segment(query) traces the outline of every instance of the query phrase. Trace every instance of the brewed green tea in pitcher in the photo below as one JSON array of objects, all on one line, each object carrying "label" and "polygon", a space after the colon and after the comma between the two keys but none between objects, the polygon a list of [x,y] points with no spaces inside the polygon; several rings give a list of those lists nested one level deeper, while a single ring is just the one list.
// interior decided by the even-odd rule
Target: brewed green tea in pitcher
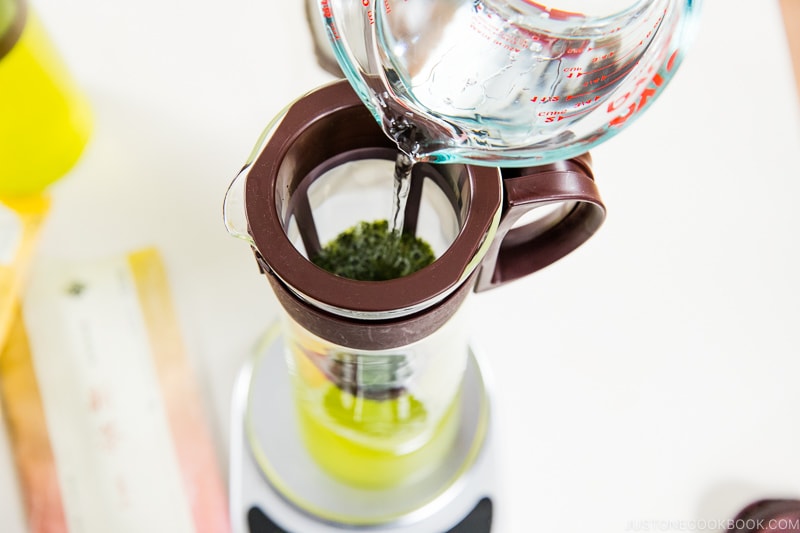
[{"label": "brewed green tea in pitcher", "polygon": [[[226,224],[232,234],[247,241],[281,305],[281,336],[301,443],[327,477],[350,488],[390,491],[448,483],[445,478],[466,415],[463,411],[463,383],[470,359],[467,295],[526,275],[558,259],[585,241],[601,223],[605,213],[592,177],[589,156],[559,164],[521,170],[505,175],[496,167],[416,162],[408,174],[402,210],[395,219],[392,207],[398,149],[345,81],[319,88],[294,102],[270,124],[251,158],[228,189],[224,209]],[[518,220],[545,205],[547,215],[518,227]],[[261,463],[266,475],[280,471]],[[261,406],[251,405],[253,417]]]}]

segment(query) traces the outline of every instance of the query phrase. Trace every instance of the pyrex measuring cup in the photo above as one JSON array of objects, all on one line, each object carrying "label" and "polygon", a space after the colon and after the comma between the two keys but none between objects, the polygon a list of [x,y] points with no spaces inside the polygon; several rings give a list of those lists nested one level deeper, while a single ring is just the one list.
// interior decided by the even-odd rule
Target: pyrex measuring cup
[{"label": "pyrex measuring cup", "polygon": [[307,94],[286,108],[270,125],[251,158],[229,188],[225,201],[225,221],[230,232],[250,244],[283,309],[283,334],[305,446],[322,468],[344,483],[362,487],[383,488],[420,481],[446,457],[459,428],[458,398],[468,354],[469,329],[460,309],[469,292],[494,287],[548,265],[573,250],[593,234],[604,218],[604,209],[592,177],[588,156],[532,169],[520,169],[503,175],[499,169],[455,164],[416,164],[406,210],[404,231],[425,239],[433,249],[437,260],[411,275],[384,281],[359,281],[337,276],[314,265],[311,260],[326,242],[359,222],[385,217],[385,206],[394,185],[391,170],[397,150],[344,79]]},{"label": "pyrex measuring cup", "polygon": [[505,166],[523,166],[562,160],[582,153],[623,129],[659,95],[678,68],[700,4],[699,0],[605,0],[590,2],[555,0],[544,3],[519,0],[317,0],[337,60],[348,80],[390,137],[396,139],[405,152],[422,161],[454,161]]}]

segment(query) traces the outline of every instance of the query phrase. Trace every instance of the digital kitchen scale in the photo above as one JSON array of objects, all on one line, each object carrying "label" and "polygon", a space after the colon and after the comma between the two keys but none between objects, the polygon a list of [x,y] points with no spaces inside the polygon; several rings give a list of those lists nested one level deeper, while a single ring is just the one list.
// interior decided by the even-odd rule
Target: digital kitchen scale
[{"label": "digital kitchen scale", "polygon": [[317,466],[303,445],[290,386],[290,376],[284,355],[283,340],[279,328],[273,327],[258,342],[252,359],[240,372],[233,395],[230,470],[230,508],[233,533],[330,533],[348,531],[376,531],[394,533],[489,533],[496,524],[497,479],[494,436],[496,425],[486,381],[486,374],[478,357],[471,349],[461,396],[461,421],[455,445],[445,461],[429,476],[398,487],[371,490],[352,487],[332,478]]}]

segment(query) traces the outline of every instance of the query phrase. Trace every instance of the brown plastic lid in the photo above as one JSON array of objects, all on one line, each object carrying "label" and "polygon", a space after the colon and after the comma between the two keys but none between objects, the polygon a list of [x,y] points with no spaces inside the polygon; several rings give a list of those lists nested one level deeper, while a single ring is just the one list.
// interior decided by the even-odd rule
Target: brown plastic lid
[{"label": "brown plastic lid", "polygon": [[[285,235],[288,215],[309,216],[310,207],[302,205],[306,196],[298,189],[308,186],[308,178],[317,176],[332,166],[347,160],[380,156],[388,149],[395,154],[396,149],[349,85],[343,81],[321,87],[298,100],[290,107],[248,172],[245,188],[245,206],[248,229],[264,267],[288,286],[302,299],[332,311],[345,310],[347,314],[379,319],[385,315],[396,316],[444,298],[456,289],[469,273],[466,268],[479,250],[502,202],[501,172],[495,168],[460,165],[465,179],[471,190],[469,206],[460,232],[450,247],[432,264],[408,276],[381,282],[357,281],[333,275],[310,262],[298,251]],[[287,212],[279,212],[279,205],[289,206]]]},{"label": "brown plastic lid", "polygon": [[[311,182],[331,168],[347,161],[369,158],[394,159],[398,150],[344,79],[312,91],[287,108],[247,172],[244,192],[245,214],[256,257],[285,310],[303,327],[327,340],[356,349],[384,349],[403,345],[423,338],[439,328],[456,311],[470,291],[495,287],[540,269],[566,255],[590,237],[603,222],[605,211],[592,175],[589,154],[568,161],[524,169],[504,169],[467,165],[431,165],[424,174],[445,190],[454,177],[465,194],[449,198],[460,219],[460,231],[451,246],[432,264],[406,277],[380,282],[358,281],[336,276],[314,265],[299,252],[285,234],[290,218],[294,217],[309,255],[320,247],[306,190]],[[518,225],[524,215],[535,209],[556,204],[568,206],[566,211],[551,219]],[[437,178],[437,172],[448,172],[451,180]],[[412,228],[416,217],[405,212]],[[412,197],[416,177],[412,176]],[[460,204],[467,197],[468,205]]]}]

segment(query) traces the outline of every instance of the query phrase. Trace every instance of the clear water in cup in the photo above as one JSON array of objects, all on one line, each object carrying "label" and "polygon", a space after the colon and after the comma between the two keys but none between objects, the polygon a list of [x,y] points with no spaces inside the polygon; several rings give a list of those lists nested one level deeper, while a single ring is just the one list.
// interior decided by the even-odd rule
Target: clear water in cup
[{"label": "clear water in cup", "polygon": [[321,0],[321,8],[339,62],[348,78],[389,135],[416,161],[456,161],[511,166],[546,163],[578,155],[620,130],[655,99],[676,70],[698,1],[684,0],[621,0],[591,3],[568,1],[551,7],[528,0],[394,0],[351,2],[345,0]]}]

